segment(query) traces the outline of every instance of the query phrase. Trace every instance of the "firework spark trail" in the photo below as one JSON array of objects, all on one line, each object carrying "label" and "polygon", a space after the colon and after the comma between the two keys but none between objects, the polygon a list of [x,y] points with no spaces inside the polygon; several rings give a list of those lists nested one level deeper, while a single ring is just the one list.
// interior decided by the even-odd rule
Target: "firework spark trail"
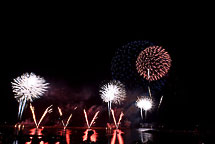
[{"label": "firework spark trail", "polygon": [[61,110],[58,106],[58,110],[61,117],[63,115]]},{"label": "firework spark trail", "polygon": [[148,85],[148,89],[150,98],[152,98],[151,93],[150,87]]},{"label": "firework spark trail", "polygon": [[39,121],[38,126],[38,128],[43,119],[46,115],[47,113],[51,113],[52,112],[52,108],[50,108],[54,105],[51,105],[48,107],[47,108],[44,112],[42,116]]},{"label": "firework spark trail", "polygon": [[72,116],[72,113],[67,120],[65,127],[66,128],[67,127]]},{"label": "firework spark trail", "polygon": [[100,111],[97,111],[92,120],[90,124],[90,128],[91,127],[97,117],[97,116],[99,112]]},{"label": "firework spark trail", "polygon": [[[61,117],[63,116],[61,115],[63,115],[61,110],[58,106],[58,110]],[[65,125],[63,119],[61,121],[64,127],[65,127]]]},{"label": "firework spark trail", "polygon": [[143,108],[140,108],[141,117],[143,120]]},{"label": "firework spark trail", "polygon": [[30,107],[32,114],[34,122],[36,126],[37,128],[38,126],[36,120],[35,111],[34,113],[34,108],[30,102]]},{"label": "firework spark trail", "polygon": [[148,79],[150,79],[150,73],[149,69],[147,69],[148,73]]},{"label": "firework spark trail", "polygon": [[85,109],[84,108],[84,112],[85,118],[88,128],[90,128],[87,116]]},{"label": "firework spark trail", "polygon": [[21,120],[22,115],[25,108],[26,104],[29,100],[31,102],[35,99],[39,98],[44,94],[48,87],[48,83],[45,83],[45,80],[39,76],[37,76],[33,73],[24,73],[24,74],[14,79],[12,83],[11,81],[13,92],[15,93],[15,97],[19,103],[19,105],[18,118]]},{"label": "firework spark trail", "polygon": [[163,99],[163,95],[160,99],[159,106],[158,104],[158,109],[159,109]]},{"label": "firework spark trail", "polygon": [[111,109],[112,114],[115,125],[118,130],[119,125],[124,114],[123,113],[122,111],[121,113],[117,124],[116,121],[115,115],[113,109]]},{"label": "firework spark trail", "polygon": [[119,126],[120,122],[123,116],[124,116],[123,112],[121,112],[120,117],[117,124],[119,128]]},{"label": "firework spark trail", "polygon": [[116,128],[118,128],[115,117],[114,112],[111,108],[111,110],[113,118]]},{"label": "firework spark trail", "polygon": [[27,101],[26,97],[23,99],[19,100],[19,106],[18,115],[18,119],[21,119],[24,109],[26,105],[26,101]]},{"label": "firework spark trail", "polygon": [[84,113],[86,122],[89,129],[92,125],[93,124],[94,124],[96,118],[97,120],[97,116],[99,112],[99,111],[96,112],[89,126],[89,123],[86,111],[85,110],[84,108]]}]

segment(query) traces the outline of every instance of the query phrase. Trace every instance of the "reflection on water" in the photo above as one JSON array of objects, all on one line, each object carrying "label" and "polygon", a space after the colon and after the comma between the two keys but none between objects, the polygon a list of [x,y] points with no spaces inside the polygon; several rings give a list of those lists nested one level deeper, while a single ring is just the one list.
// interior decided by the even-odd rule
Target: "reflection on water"
[{"label": "reflection on water", "polygon": [[[41,129],[37,128],[39,129],[36,128],[32,128],[34,129],[30,129],[30,135],[33,135],[29,138],[31,139],[30,142],[26,142],[25,144],[31,144],[37,142],[39,142],[39,144],[44,144],[44,141],[42,141],[42,134],[43,136],[42,132],[43,128]],[[34,136],[36,137],[33,137]]]},{"label": "reflection on water", "polygon": [[86,129],[85,133],[84,131],[83,141],[92,142],[96,142],[97,140],[98,133],[95,132],[97,131],[90,129]]},{"label": "reflection on water", "polygon": [[140,136],[142,144],[143,142],[143,144],[146,143],[154,141],[153,140],[152,134],[151,133],[147,133],[148,129],[149,130],[151,129],[140,128],[137,130]]},{"label": "reflection on water", "polygon": [[[6,127],[8,128],[3,128],[5,129],[0,128],[0,144],[81,144],[85,143],[112,144],[141,144],[148,143],[146,144],[153,143],[166,143],[164,144],[175,143],[173,144],[180,143],[186,144],[195,143],[202,143],[203,141],[198,133],[189,132],[183,131],[178,131],[180,132],[175,131],[165,130],[161,131],[150,129],[146,129],[142,128],[138,129],[125,129],[121,130],[117,129],[93,128],[92,129],[76,128],[68,128],[64,130],[63,128],[53,128],[55,127],[47,128],[48,127],[43,128],[35,129],[37,128],[30,129],[26,127],[24,128],[17,127],[16,129]],[[207,139],[203,137],[205,142]]]},{"label": "reflection on water", "polygon": [[113,135],[111,140],[111,144],[116,144],[116,136],[119,144],[124,144],[124,142],[123,138],[121,134],[123,133],[121,130],[117,129],[118,130],[114,130]]}]

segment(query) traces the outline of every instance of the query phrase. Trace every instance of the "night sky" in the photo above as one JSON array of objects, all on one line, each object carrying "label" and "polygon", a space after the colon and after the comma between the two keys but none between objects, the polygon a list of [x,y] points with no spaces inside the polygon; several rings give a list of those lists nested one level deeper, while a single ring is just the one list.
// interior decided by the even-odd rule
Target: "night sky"
[{"label": "night sky", "polygon": [[[103,80],[112,80],[111,69],[111,61],[117,48],[131,41],[138,40],[146,40],[155,41],[164,47],[167,47],[172,58],[172,66],[169,72],[169,77],[164,91],[165,95],[162,107],[159,113],[155,116],[158,120],[173,126],[184,125],[189,127],[193,127],[197,124],[208,126],[213,121],[212,114],[214,113],[211,105],[213,104],[211,96],[207,91],[207,83],[203,80],[210,74],[203,70],[208,68],[204,67],[203,57],[198,57],[206,52],[201,53],[200,48],[206,44],[201,34],[192,29],[188,26],[180,27],[180,25],[169,27],[171,25],[159,26],[147,26],[139,24],[138,25],[121,23],[109,23],[106,21],[100,23],[85,21],[71,25],[67,24],[66,25],[49,22],[49,23],[32,21],[23,24],[5,23],[5,27],[2,27],[1,50],[1,55],[0,59],[1,63],[1,97],[0,104],[1,122],[15,123],[18,108],[18,104],[13,97],[10,81],[25,72],[32,72],[45,78],[51,85],[48,93],[43,98],[34,102],[35,108],[43,109],[52,103],[56,105],[64,106],[68,104],[80,104],[81,100],[86,105],[82,108],[89,108],[93,105],[102,106],[106,106],[99,97],[98,93],[99,87]],[[31,118],[29,107],[23,117]],[[70,97],[75,94],[74,98]]]}]

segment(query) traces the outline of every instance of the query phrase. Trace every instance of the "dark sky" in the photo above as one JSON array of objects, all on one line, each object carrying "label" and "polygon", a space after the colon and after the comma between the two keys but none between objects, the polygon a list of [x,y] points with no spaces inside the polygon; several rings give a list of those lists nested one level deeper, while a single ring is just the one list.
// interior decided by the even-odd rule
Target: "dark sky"
[{"label": "dark sky", "polygon": [[[32,20],[25,23],[14,21],[6,24],[1,29],[1,55],[0,59],[1,63],[1,99],[0,103],[1,121],[12,121],[17,111],[17,104],[11,91],[11,80],[25,72],[34,72],[39,75],[56,84],[80,90],[84,87],[88,87],[93,93],[98,87],[99,83],[104,80],[108,80],[112,78],[110,69],[111,65],[111,60],[116,49],[130,41],[139,40],[147,40],[156,41],[172,50],[170,53],[173,59],[173,64],[171,74],[171,78],[167,84],[169,89],[168,95],[160,114],[161,119],[167,122],[175,123],[194,124],[212,122],[211,113],[212,115],[211,104],[212,104],[210,96],[207,94],[204,79],[204,75],[209,73],[203,70],[206,69],[202,60],[199,56],[205,54],[200,52],[206,42],[202,35],[201,31],[198,32],[192,28],[192,24],[160,25],[145,25],[142,23],[134,23],[128,24],[124,21],[117,23],[108,21],[82,21],[74,23],[60,23]],[[99,98],[94,100],[101,104]],[[88,105],[94,104],[90,99]]]}]

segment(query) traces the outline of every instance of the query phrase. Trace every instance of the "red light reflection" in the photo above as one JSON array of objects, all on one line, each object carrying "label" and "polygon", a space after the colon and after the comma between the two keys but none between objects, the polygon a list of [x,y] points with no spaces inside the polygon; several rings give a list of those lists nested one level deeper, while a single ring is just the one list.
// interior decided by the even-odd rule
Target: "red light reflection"
[{"label": "red light reflection", "polygon": [[[38,129],[34,128],[32,129],[30,129],[30,134],[28,135],[44,135],[42,133],[43,127],[42,129]],[[31,144],[32,142],[33,137],[30,137],[31,141],[29,142],[24,143],[26,144]],[[44,143],[44,141],[42,141],[38,144],[47,144],[49,143]],[[41,139],[43,137],[38,137],[38,139]]]},{"label": "red light reflection", "polygon": [[[84,136],[82,137],[83,139],[83,141],[88,141],[86,140],[90,141],[89,140],[92,142],[96,142],[97,141],[98,133],[97,134],[95,130],[87,129],[86,130],[84,133]],[[88,134],[89,132],[93,132],[93,133],[90,137],[90,139],[88,139]]]},{"label": "red light reflection", "polygon": [[116,142],[116,137],[117,137],[119,144],[124,144],[124,142],[123,138],[121,134],[123,134],[123,132],[121,130],[117,129],[118,130],[114,130],[112,139],[111,140],[111,144],[115,144]]}]

